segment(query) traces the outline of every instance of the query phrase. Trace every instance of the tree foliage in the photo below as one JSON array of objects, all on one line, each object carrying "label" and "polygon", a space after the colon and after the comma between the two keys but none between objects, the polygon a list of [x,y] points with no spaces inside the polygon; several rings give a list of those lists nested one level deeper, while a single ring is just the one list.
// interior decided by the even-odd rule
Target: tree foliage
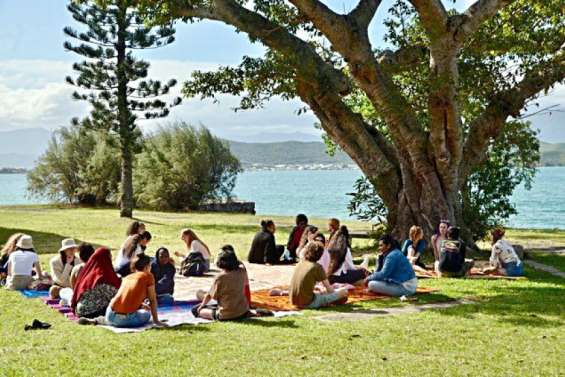
[{"label": "tree foliage", "polygon": [[52,201],[85,204],[105,204],[114,199],[118,189],[120,170],[116,140],[104,132],[98,131],[92,131],[75,127],[60,128],[52,138],[46,151],[40,158],[35,168],[28,173],[28,192],[33,196],[46,198]]},{"label": "tree foliage", "polygon": [[195,128],[184,123],[178,123],[161,129],[156,133],[146,139],[143,153],[139,157],[135,174],[136,192],[136,202],[143,206],[161,209],[171,209],[178,210],[192,208],[206,201],[228,200],[235,185],[237,175],[241,170],[240,162],[230,151],[229,146],[226,142],[212,135],[209,130],[203,127]]},{"label": "tree foliage", "polygon": [[167,117],[171,107],[180,104],[180,98],[176,98],[170,103],[165,102],[161,97],[170,93],[170,89],[176,85],[176,80],[172,79],[165,83],[148,78],[149,63],[134,56],[134,50],[154,49],[173,43],[175,30],[169,24],[158,27],[146,26],[130,0],[113,0],[98,6],[94,1],[72,2],[68,5],[68,9],[75,21],[85,26],[83,32],[69,27],[64,28],[65,35],[76,42],[66,41],[63,47],[87,59],[73,65],[77,78],[67,77],[66,81],[80,89],[73,93],[73,99],[89,102],[92,108],[90,115],[85,119],[73,119],[73,124],[85,128],[111,131],[116,135],[120,146],[121,164],[121,216],[131,217],[133,207],[133,192],[132,177],[133,155],[140,151],[141,133],[137,126],[139,119],[151,119]]},{"label": "tree foliage", "polygon": [[[565,78],[564,54],[565,30],[562,14],[562,0],[478,0],[461,13],[448,8],[452,1],[430,0],[398,0],[392,4],[375,0],[358,0],[348,9],[335,9],[318,0],[196,0],[187,2],[172,0],[138,0],[140,7],[152,22],[161,23],[179,19],[189,22],[206,19],[224,22],[247,34],[252,41],[260,41],[268,48],[264,57],[245,58],[237,67],[224,67],[212,72],[196,72],[183,88],[185,95],[215,98],[217,93],[242,95],[241,108],[257,107],[273,97],[300,98],[318,118],[329,139],[351,156],[361,169],[387,210],[387,221],[396,234],[404,236],[412,224],[421,225],[429,236],[440,219],[448,219],[468,230],[464,197],[469,192],[473,174],[480,172],[490,155],[498,156],[496,144],[513,126],[511,120],[520,118],[528,104]],[[368,29],[376,13],[386,4],[390,4],[385,38],[390,48],[383,50],[372,45]],[[506,144],[505,150],[512,150],[512,144]]]}]

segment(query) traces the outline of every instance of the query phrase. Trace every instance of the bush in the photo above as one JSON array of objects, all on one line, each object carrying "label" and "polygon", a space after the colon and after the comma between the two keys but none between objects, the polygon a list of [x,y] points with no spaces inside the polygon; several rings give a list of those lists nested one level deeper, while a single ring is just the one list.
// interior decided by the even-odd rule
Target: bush
[{"label": "bush", "polygon": [[117,149],[112,146],[112,141],[105,132],[96,132],[76,127],[69,127],[56,131],[50,142],[47,150],[39,159],[35,168],[29,172],[27,178],[29,195],[46,198],[52,201],[85,204],[106,204],[117,191],[120,171]]},{"label": "bush", "polygon": [[232,154],[227,143],[212,135],[209,130],[204,127],[196,128],[184,123],[179,123],[160,129],[156,133],[145,140],[144,151],[139,155],[135,171],[134,182],[136,203],[143,206],[161,209],[171,209],[178,210],[192,208],[207,201],[229,200],[236,181],[237,174],[242,171],[239,160]]}]

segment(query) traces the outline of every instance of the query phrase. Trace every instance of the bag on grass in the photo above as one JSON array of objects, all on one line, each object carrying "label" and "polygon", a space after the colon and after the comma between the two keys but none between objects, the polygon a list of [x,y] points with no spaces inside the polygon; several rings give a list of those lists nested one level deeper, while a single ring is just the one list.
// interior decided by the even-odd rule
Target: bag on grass
[{"label": "bag on grass", "polygon": [[181,262],[180,271],[181,275],[186,277],[195,276],[201,276],[205,273],[206,269],[205,260],[201,253],[191,253]]}]

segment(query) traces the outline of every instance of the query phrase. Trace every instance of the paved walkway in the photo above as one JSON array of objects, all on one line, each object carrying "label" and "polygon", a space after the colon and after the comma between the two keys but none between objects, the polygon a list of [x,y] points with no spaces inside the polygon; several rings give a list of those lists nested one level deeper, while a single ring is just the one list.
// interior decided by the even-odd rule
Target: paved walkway
[{"label": "paved walkway", "polygon": [[[252,291],[257,290],[271,288],[276,286],[289,285],[294,266],[290,265],[274,266],[268,266],[256,264],[252,264],[244,263],[247,269],[250,282],[250,287]],[[176,300],[190,300],[195,299],[196,292],[201,289],[207,291],[209,290],[214,278],[219,272],[219,270],[212,270],[211,272],[202,277],[184,277],[177,274],[175,280],[175,291],[174,295]]]},{"label": "paved walkway", "polygon": [[400,307],[386,308],[379,308],[343,313],[334,313],[316,317],[314,318],[321,321],[350,321],[367,320],[378,316],[389,315],[397,315],[418,313],[426,310],[437,309],[444,309],[460,305],[473,304],[476,302],[463,299],[459,300],[441,303],[416,305],[412,305]]},{"label": "paved walkway", "polygon": [[558,277],[565,278],[565,272],[563,272],[554,267],[541,263],[531,260],[525,260],[524,263],[533,268],[539,270],[546,272]]}]

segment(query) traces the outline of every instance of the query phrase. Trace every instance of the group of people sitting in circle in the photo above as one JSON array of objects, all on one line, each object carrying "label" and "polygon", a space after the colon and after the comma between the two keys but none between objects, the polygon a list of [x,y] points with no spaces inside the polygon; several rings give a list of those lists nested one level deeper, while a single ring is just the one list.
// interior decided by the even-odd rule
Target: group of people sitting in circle
[{"label": "group of people sitting in circle", "polygon": [[[422,257],[427,248],[422,229],[416,226],[410,229],[409,236],[402,246],[389,234],[379,238],[376,270],[369,272],[369,256],[364,256],[362,264],[356,265],[353,260],[348,229],[336,219],[329,219],[327,239],[315,226],[309,224],[306,216],[301,214],[296,217],[296,225],[292,230],[286,246],[276,244],[275,236],[276,226],[272,220],[261,221],[261,230],[255,235],[248,256],[249,263],[272,264],[297,264],[294,268],[288,292],[274,289],[271,295],[288,295],[291,304],[299,308],[316,308],[347,301],[347,288],[334,289],[333,284],[364,284],[369,291],[396,297],[412,295],[416,292],[418,282],[415,271],[425,268]],[[64,239],[58,254],[50,260],[51,282],[49,293],[52,299],[61,299],[61,304],[70,306],[81,324],[104,324],[120,327],[139,327],[153,320],[156,326],[166,326],[158,318],[157,305],[172,305],[177,269],[168,249],[160,246],[152,258],[145,253],[152,237],[143,223],[135,221],[128,228],[126,239],[113,262],[111,251],[104,247],[95,248],[89,243],[76,244],[73,239]],[[202,302],[193,308],[194,316],[212,320],[231,320],[250,316],[251,296],[247,272],[231,245],[224,245],[216,256],[216,267],[222,271],[215,278],[209,291],[197,291],[197,298]],[[0,259],[0,277],[7,289],[18,290],[28,289],[45,275],[42,269],[30,235],[18,233],[11,236],[2,249]],[[461,277],[469,273],[474,262],[465,259],[466,247],[459,235],[459,229],[442,220],[431,242],[435,261],[434,266],[438,276]],[[492,249],[489,267],[484,272],[496,272],[510,276],[523,275],[523,266],[512,246],[504,238],[504,229],[495,229],[492,233]],[[182,261],[181,266],[198,259],[199,269],[210,270],[211,253],[209,248],[191,229],[183,229],[180,237],[185,246],[185,252],[174,252]]]}]

